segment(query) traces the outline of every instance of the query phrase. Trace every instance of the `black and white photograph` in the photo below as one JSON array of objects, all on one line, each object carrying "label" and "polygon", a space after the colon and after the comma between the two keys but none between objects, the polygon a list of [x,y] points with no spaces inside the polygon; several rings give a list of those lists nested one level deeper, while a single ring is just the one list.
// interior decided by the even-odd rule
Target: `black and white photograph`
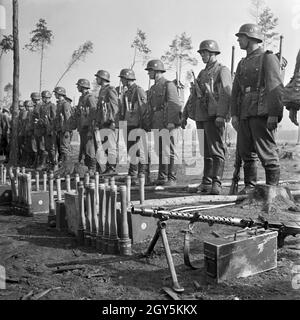
[{"label": "black and white photograph", "polygon": [[[84,313],[86,308],[98,318],[130,318],[148,316],[201,316],[201,307],[210,302],[239,301],[300,300],[300,0],[181,0],[0,0],[0,304],[15,300],[14,312],[18,312],[18,300],[61,301],[97,301],[92,305],[75,304]],[[50,315],[56,310],[47,305]],[[68,311],[77,314],[70,304]]]}]

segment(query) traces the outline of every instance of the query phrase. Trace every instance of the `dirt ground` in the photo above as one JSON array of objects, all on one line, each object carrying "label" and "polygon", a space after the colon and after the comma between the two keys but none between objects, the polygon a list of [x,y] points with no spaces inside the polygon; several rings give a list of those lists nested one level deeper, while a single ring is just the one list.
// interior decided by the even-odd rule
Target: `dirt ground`
[{"label": "dirt ground", "polygon": [[[5,267],[7,280],[6,289],[0,291],[0,300],[38,299],[45,300],[165,300],[171,299],[162,289],[162,287],[171,287],[172,283],[161,239],[156,245],[154,255],[147,259],[140,254],[148,248],[149,241],[133,245],[133,255],[129,257],[103,255],[88,247],[79,247],[74,237],[67,233],[63,233],[47,226],[47,215],[37,215],[30,217],[13,215],[8,208],[0,207],[0,265]],[[178,221],[172,220],[167,222],[167,232],[171,250],[179,282],[185,290],[177,296],[181,299],[188,300],[276,300],[280,299],[293,300],[300,300],[300,289],[293,289],[292,285],[295,275],[295,267],[300,265],[300,236],[286,238],[285,246],[277,251],[277,268],[262,273],[217,284],[208,283],[205,275],[203,245],[204,241],[215,238],[213,231],[222,236],[232,234],[238,228],[219,225],[209,226],[203,222],[195,225],[191,248],[192,259],[200,268],[194,271],[184,265],[183,254],[183,235],[181,231],[187,227],[187,221]],[[300,159],[298,150],[292,145],[279,146],[282,169],[281,179],[300,180]],[[257,218],[261,209],[239,205],[206,211],[207,214],[216,215]],[[229,149],[224,178],[228,183],[232,176],[234,156],[233,149]],[[183,167],[178,174],[181,183],[199,183],[199,176],[185,176]],[[300,212],[279,211],[281,217],[300,220]],[[78,267],[65,272],[56,273],[55,268],[62,262],[68,262],[69,266]],[[264,179],[264,173],[260,167],[259,179]],[[292,189],[299,189],[299,185],[287,185]],[[53,289],[42,296],[38,296],[39,292],[44,294],[46,289]],[[228,194],[229,189],[224,187],[223,193]],[[25,296],[32,292],[31,298]],[[292,153],[291,158],[288,152]]]}]

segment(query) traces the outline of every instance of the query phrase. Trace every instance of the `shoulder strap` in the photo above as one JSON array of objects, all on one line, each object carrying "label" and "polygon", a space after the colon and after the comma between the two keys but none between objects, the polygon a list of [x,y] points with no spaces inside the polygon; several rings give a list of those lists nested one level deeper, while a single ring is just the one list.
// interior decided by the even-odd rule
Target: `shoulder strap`
[{"label": "shoulder strap", "polygon": [[266,54],[268,54],[271,52],[267,51],[262,54],[261,55],[260,57],[259,70],[257,82],[257,87],[256,85],[257,90],[259,90],[261,86],[262,82],[263,72],[263,67],[264,61]]}]

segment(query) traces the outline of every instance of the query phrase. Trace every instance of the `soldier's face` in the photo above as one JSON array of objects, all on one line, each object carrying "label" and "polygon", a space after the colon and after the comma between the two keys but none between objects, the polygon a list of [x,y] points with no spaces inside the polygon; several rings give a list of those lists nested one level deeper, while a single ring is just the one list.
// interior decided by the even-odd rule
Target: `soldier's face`
[{"label": "soldier's face", "polygon": [[207,64],[208,63],[210,59],[210,55],[209,51],[205,50],[201,50],[203,51],[199,51],[201,52],[199,53],[202,59],[203,63]]},{"label": "soldier's face", "polygon": [[127,86],[127,84],[128,84],[126,79],[122,77],[120,79],[123,86]]},{"label": "soldier's face", "polygon": [[148,69],[148,75],[151,80],[155,79],[155,74],[156,74],[154,70],[150,69],[149,71]]},{"label": "soldier's face", "polygon": [[102,79],[98,77],[96,77],[96,81],[98,85],[102,85]]},{"label": "soldier's face", "polygon": [[243,50],[247,49],[249,40],[247,36],[245,35],[239,35],[237,41],[238,42],[241,49]]},{"label": "soldier's face", "polygon": [[50,99],[52,98],[44,97],[42,99],[44,103],[46,103],[50,102]]}]

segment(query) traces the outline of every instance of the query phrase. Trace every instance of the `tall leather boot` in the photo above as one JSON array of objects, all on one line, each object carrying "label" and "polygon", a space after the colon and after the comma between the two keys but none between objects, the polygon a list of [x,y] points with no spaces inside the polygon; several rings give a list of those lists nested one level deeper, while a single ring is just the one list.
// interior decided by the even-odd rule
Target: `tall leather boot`
[{"label": "tall leather boot", "polygon": [[257,162],[255,161],[247,161],[249,162],[245,162],[243,167],[244,171],[244,183],[245,187],[237,194],[244,195],[251,193],[254,189],[257,181]]},{"label": "tall leather boot", "polygon": [[204,165],[202,181],[199,187],[200,194],[201,193],[206,194],[209,194],[211,190],[212,183],[213,167],[213,159],[211,158],[204,158]]},{"label": "tall leather boot", "polygon": [[151,181],[150,177],[149,166],[148,164],[141,164],[140,162],[138,172],[139,176],[140,174],[144,174],[145,178],[145,185],[151,185]]},{"label": "tall leather boot", "polygon": [[168,165],[166,164],[159,164],[159,166],[158,179],[153,183],[156,185],[164,185],[168,180]]},{"label": "tall leather boot", "polygon": [[280,167],[265,167],[266,184],[269,185],[277,186],[279,184],[280,174]]},{"label": "tall leather boot", "polygon": [[225,161],[222,159],[218,158],[214,158],[213,160],[213,164],[212,173],[213,171],[212,178],[212,186],[210,194],[213,195],[219,195],[221,192],[222,187],[221,184],[221,180],[223,176]]},{"label": "tall leather boot", "polygon": [[46,168],[47,154],[44,154],[44,153],[40,155],[40,162],[36,169],[39,171],[44,169]]}]

